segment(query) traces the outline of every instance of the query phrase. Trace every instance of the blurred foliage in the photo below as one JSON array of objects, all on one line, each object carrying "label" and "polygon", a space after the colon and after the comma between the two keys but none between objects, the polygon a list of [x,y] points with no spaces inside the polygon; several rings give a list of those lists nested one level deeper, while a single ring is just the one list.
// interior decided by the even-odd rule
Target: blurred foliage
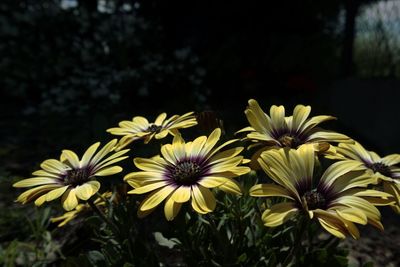
[{"label": "blurred foliage", "polygon": [[365,78],[371,77],[400,78],[400,57],[398,56],[400,51],[400,39],[398,33],[400,29],[400,2],[392,0],[390,1],[382,1],[369,6],[364,7],[361,11],[357,19],[357,36],[355,40],[355,62],[357,66],[357,71],[358,75]]},{"label": "blurred foliage", "polygon": [[103,112],[109,108],[128,107],[134,104],[140,106],[138,99],[146,99],[151,96],[155,106],[162,99],[180,91],[191,88],[187,98],[188,104],[194,104],[193,96],[198,100],[205,71],[199,64],[199,60],[189,47],[182,47],[174,50],[163,47],[165,37],[162,26],[139,15],[133,5],[120,7],[112,12],[91,12],[83,8],[71,8],[63,9],[58,1],[51,0],[39,1],[17,1],[7,0],[0,3],[0,34],[1,38],[0,53],[2,59],[0,63],[1,89],[3,95],[15,98],[25,114],[56,112],[68,114],[83,114],[94,110]]}]

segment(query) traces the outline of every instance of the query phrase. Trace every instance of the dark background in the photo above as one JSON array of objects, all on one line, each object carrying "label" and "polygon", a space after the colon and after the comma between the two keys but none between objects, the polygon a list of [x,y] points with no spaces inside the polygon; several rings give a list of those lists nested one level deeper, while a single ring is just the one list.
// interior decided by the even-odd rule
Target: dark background
[{"label": "dark background", "polygon": [[228,3],[213,1],[186,1],[62,0],[23,1],[5,0],[0,5],[0,147],[1,167],[26,176],[33,164],[56,154],[64,147],[81,148],[92,142],[109,138],[104,130],[116,125],[119,120],[128,119],[135,115],[144,115],[152,119],[159,113],[165,111],[170,115],[193,111],[213,110],[223,119],[228,130],[232,132],[246,125],[243,111],[249,98],[256,98],[267,111],[272,104],[284,104],[290,113],[295,104],[300,103],[313,105],[313,115],[326,114],[337,116],[339,121],[328,126],[342,131],[382,154],[399,151],[397,113],[399,65],[398,55],[400,45],[396,35],[400,29],[400,14],[398,1],[333,0],[273,1],[264,6],[251,1]]},{"label": "dark background", "polygon": [[[0,6],[0,263],[4,256],[38,244],[27,221],[20,217],[47,218],[41,212],[11,204],[19,192],[11,188],[12,182],[29,176],[43,160],[59,156],[60,150],[67,148],[81,153],[93,142],[111,139],[104,130],[116,126],[119,121],[142,114],[152,120],[160,113],[166,111],[169,115],[212,110],[222,119],[228,135],[248,125],[243,112],[249,98],[257,99],[266,112],[272,104],[284,104],[289,115],[296,104],[309,104],[313,107],[312,115],[328,114],[338,117],[338,121],[326,123],[323,127],[347,134],[382,156],[400,151],[400,135],[398,102],[400,98],[400,58],[400,0],[341,0],[263,1],[264,5],[251,1],[230,2],[224,1],[98,0],[1,0]],[[51,250],[44,258],[55,255]],[[41,231],[47,232],[44,222]]]}]

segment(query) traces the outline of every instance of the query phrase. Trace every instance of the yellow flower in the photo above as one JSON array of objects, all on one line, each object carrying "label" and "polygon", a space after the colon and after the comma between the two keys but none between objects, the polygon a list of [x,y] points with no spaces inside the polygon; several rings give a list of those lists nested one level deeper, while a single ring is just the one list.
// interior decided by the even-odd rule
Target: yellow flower
[{"label": "yellow flower", "polygon": [[59,160],[55,159],[47,159],[39,166],[43,169],[33,172],[34,177],[22,180],[12,185],[15,187],[33,187],[20,195],[16,200],[24,204],[33,201],[37,206],[61,197],[61,201],[64,209],[68,211],[73,210],[78,204],[78,199],[87,200],[99,190],[100,184],[95,178],[98,176],[107,176],[122,172],[122,167],[112,165],[120,161],[128,157],[126,156],[121,156],[130,150],[125,150],[113,153],[118,140],[114,139],[104,146],[102,149],[95,153],[100,144],[99,141],[88,148],[80,160],[74,152],[69,150],[63,150]]},{"label": "yellow flower", "polygon": [[247,127],[237,132],[250,132],[245,139],[254,142],[250,147],[263,146],[254,154],[253,159],[256,160],[263,151],[268,149],[285,147],[296,148],[304,144],[314,144],[316,151],[325,151],[330,149],[329,142],[345,142],[352,141],[346,135],[322,129],[316,126],[325,121],[336,119],[335,117],[323,115],[308,118],[311,111],[311,106],[297,105],[294,109],[293,116],[285,117],[285,108],[282,106],[277,106],[273,105],[270,109],[270,117],[263,111],[256,100],[252,99],[248,101],[249,105],[245,111],[246,116],[251,126]]},{"label": "yellow flower", "polygon": [[237,194],[241,194],[241,189],[238,183],[233,178],[248,173],[250,168],[243,166],[239,166],[243,161],[243,156],[238,156],[244,147],[236,147],[220,152],[222,148],[232,143],[237,140],[229,141],[215,148],[214,147],[220,138],[221,130],[217,127],[208,137],[204,136],[198,137],[192,142],[185,142],[180,135],[175,135],[173,143],[162,146],[161,151],[161,156],[157,156],[150,159],[140,158],[135,158],[134,163],[141,171],[128,174],[124,179],[135,189],[129,192],[131,194],[143,194],[152,192],[141,204],[138,211],[138,215],[142,217],[153,211],[162,201],[166,200],[164,210],[167,220],[173,220],[180,210],[182,203],[189,201],[191,198],[191,206],[198,213],[205,214],[213,211],[216,205],[216,199],[208,188],[218,188],[226,192]]},{"label": "yellow flower", "polygon": [[[50,221],[54,223],[59,222],[58,227],[61,227],[65,225],[76,218],[79,214],[83,214],[91,210],[91,209],[90,205],[85,203],[86,204],[79,204],[71,211],[69,211],[60,216],[51,218]],[[110,192],[105,192],[107,193],[103,193],[101,197],[97,198],[94,202],[94,204],[98,207],[102,207],[106,205],[105,199],[109,199],[112,195],[112,193]]]},{"label": "yellow flower", "polygon": [[384,191],[391,194],[395,197],[397,204],[391,207],[397,212],[400,213],[400,168],[396,165],[400,163],[400,154],[394,154],[388,155],[382,158],[376,153],[372,151],[368,151],[360,144],[357,142],[354,144],[341,144],[336,148],[337,156],[330,156],[331,158],[340,159],[348,159],[357,161],[362,163],[361,169],[363,169],[367,175],[369,175],[375,178],[377,183],[382,183]]},{"label": "yellow flower", "polygon": [[160,114],[153,123],[149,123],[149,122],[146,118],[139,116],[134,117],[131,121],[122,121],[119,123],[119,127],[109,129],[106,131],[114,135],[123,136],[119,142],[118,149],[122,149],[128,145],[132,142],[139,139],[144,139],[144,143],[148,143],[153,137],[157,139],[165,138],[168,134],[175,135],[178,133],[178,129],[187,128],[191,127],[197,124],[196,119],[192,111],[181,116],[175,115],[166,120],[167,114],[165,113]]},{"label": "yellow flower", "polygon": [[316,159],[312,145],[303,145],[296,150],[290,149],[269,150],[261,154],[259,161],[262,168],[276,184],[260,184],[253,186],[250,190],[250,195],[257,197],[282,197],[288,200],[274,205],[263,213],[262,218],[266,226],[273,227],[280,225],[289,219],[300,213],[308,215],[310,219],[316,218],[322,227],[333,235],[343,239],[349,234],[354,238],[359,238],[359,232],[355,223],[364,225],[368,223],[378,228],[383,229],[380,219],[380,214],[378,210],[373,204],[386,202],[388,204],[392,203],[391,195],[380,191],[365,189],[374,179],[358,171],[362,163],[354,161],[339,161],[329,166],[319,179],[314,178],[314,167]]}]

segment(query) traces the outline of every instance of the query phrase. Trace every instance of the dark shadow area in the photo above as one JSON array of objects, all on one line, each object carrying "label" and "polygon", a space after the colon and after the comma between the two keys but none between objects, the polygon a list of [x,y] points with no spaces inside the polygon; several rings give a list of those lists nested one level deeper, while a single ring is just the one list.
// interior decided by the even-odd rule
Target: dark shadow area
[{"label": "dark shadow area", "polygon": [[[0,209],[10,205],[17,193],[10,186],[11,182],[27,176],[45,159],[59,156],[59,151],[66,148],[82,152],[90,144],[112,138],[105,130],[116,126],[119,121],[142,115],[152,120],[163,111],[169,115],[212,110],[224,121],[225,130],[231,135],[248,124],[243,113],[249,98],[255,98],[266,111],[273,104],[284,104],[289,115],[296,104],[312,105],[312,115],[332,115],[338,117],[337,121],[327,123],[323,127],[342,132],[359,141],[382,156],[400,151],[400,129],[398,103],[400,96],[400,63],[396,56],[400,50],[400,41],[394,37],[400,29],[400,7],[391,1],[353,0],[332,0],[273,1],[264,6],[250,1],[231,2],[204,1],[66,0],[2,0],[0,4],[0,180]],[[4,232],[15,218],[10,214],[1,223],[0,232]],[[10,242],[12,235],[0,235],[0,242]]]}]

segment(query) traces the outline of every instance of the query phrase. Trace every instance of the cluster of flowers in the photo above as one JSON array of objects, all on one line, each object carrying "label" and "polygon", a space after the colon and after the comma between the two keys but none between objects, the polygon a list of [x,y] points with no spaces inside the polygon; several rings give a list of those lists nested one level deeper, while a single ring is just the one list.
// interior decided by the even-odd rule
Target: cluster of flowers
[{"label": "cluster of flowers", "polygon": [[[184,141],[179,130],[197,125],[193,112],[167,119],[165,113],[158,116],[154,123],[150,123],[146,118],[138,116],[129,121],[120,122],[119,127],[108,129],[111,134],[121,136],[121,140],[114,139],[99,150],[100,142],[89,147],[80,159],[73,151],[63,150],[59,159],[47,159],[40,165],[42,169],[32,173],[35,177],[18,181],[13,187],[33,187],[20,195],[17,200],[24,204],[33,201],[38,206],[61,197],[62,207],[69,212],[52,220],[61,226],[73,219],[81,212],[96,206],[104,206],[107,199],[111,197],[110,192],[98,193],[101,184],[96,177],[113,175],[121,172],[122,168],[114,164],[129,157],[125,155],[130,149],[123,149],[136,140],[143,140],[146,144],[153,139],[161,139],[169,135],[173,136],[173,143],[162,145],[159,155],[149,158],[135,158],[133,162],[138,170],[125,175],[124,181],[134,188],[128,194],[148,194],[137,210],[139,218],[148,215],[164,201],[164,212],[167,220],[173,220],[178,214],[183,203],[189,202],[194,211],[201,214],[212,212],[217,204],[211,189],[217,189],[229,193],[241,195],[243,191],[241,184],[235,179],[253,170],[265,172],[272,182],[252,186],[249,191],[251,197],[279,197],[261,215],[266,226],[275,227],[296,216],[303,216],[317,220],[326,231],[339,238],[350,236],[358,238],[359,232],[355,224],[369,224],[383,230],[380,220],[380,213],[376,206],[390,205],[396,212],[400,212],[400,168],[396,166],[400,161],[400,155],[394,154],[381,158],[376,153],[366,150],[358,143],[345,135],[316,127],[321,123],[335,118],[331,116],[320,116],[310,117],[311,106],[296,105],[292,116],[285,116],[284,106],[272,106],[269,115],[264,112],[256,101],[251,99],[245,113],[250,126],[238,131],[238,135],[246,133],[245,138],[229,140],[217,146],[222,130],[217,128],[208,136],[200,136],[189,142]],[[244,147],[234,145],[239,141],[247,141],[249,150],[254,147],[258,148],[249,161],[240,155]],[[319,157],[324,157],[335,161],[320,175],[316,175],[316,167],[321,166]],[[96,193],[98,197],[94,202],[92,198]]]}]

